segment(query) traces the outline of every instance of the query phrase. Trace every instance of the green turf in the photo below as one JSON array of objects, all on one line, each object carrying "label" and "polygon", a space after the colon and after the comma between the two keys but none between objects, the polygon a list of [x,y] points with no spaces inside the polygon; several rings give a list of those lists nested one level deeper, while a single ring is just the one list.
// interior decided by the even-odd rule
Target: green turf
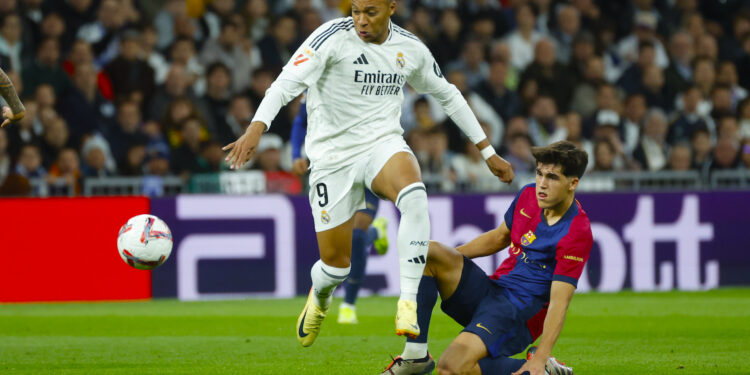
[{"label": "green turf", "polygon": [[[299,346],[294,333],[297,316],[304,303],[303,299],[283,300],[253,300],[182,303],[172,300],[125,303],[26,304],[0,304],[0,374],[363,374],[377,374],[389,361],[388,354],[399,354],[404,340],[392,334],[395,298],[361,298],[358,304],[359,325],[343,326],[336,324],[335,306],[316,343],[310,349]],[[563,333],[554,351],[555,355],[573,366],[577,374],[750,374],[746,359],[750,358],[750,289],[736,289],[689,293],[653,293],[583,294],[575,296]],[[437,310],[431,328],[431,351],[437,358],[461,328]]]}]

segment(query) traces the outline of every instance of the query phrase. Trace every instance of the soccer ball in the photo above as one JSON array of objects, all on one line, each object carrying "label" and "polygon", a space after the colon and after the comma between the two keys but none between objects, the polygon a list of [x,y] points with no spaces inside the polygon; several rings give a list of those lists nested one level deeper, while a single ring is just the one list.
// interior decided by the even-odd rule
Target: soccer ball
[{"label": "soccer ball", "polygon": [[117,240],[117,245],[120,256],[129,266],[142,270],[148,270],[156,268],[165,262],[171,253],[173,242],[172,236],[168,227],[164,221],[153,215],[143,214],[131,218],[120,229]]}]

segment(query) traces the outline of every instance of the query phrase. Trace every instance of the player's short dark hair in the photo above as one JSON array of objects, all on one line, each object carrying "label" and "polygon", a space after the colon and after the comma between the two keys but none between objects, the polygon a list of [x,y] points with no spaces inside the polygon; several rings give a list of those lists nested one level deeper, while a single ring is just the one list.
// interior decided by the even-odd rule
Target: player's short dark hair
[{"label": "player's short dark hair", "polygon": [[564,175],[568,177],[575,177],[582,178],[588,163],[588,155],[586,151],[578,148],[572,143],[568,141],[558,141],[547,146],[541,147],[532,147],[532,153],[537,163],[546,164],[560,165]]}]

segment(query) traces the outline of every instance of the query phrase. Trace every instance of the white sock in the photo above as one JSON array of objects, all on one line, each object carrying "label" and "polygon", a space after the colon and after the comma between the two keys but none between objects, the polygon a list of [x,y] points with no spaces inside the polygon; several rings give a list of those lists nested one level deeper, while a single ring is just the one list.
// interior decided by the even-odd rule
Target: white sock
[{"label": "white sock", "polygon": [[355,305],[344,302],[343,301],[340,305],[340,309],[344,308],[348,308],[354,311],[356,309],[355,306]]},{"label": "white sock", "polygon": [[349,275],[350,267],[342,268],[333,267],[325,264],[322,260],[318,260],[313,266],[311,270],[311,275],[314,292],[318,306],[325,308],[329,306],[334,289],[346,279]]},{"label": "white sock", "polygon": [[401,213],[397,242],[399,255],[401,299],[416,301],[419,284],[423,274],[428,252],[430,233],[430,223],[427,205],[427,194],[423,183],[419,182],[409,185],[400,191],[395,204]]},{"label": "white sock", "polygon": [[428,348],[428,344],[426,343],[406,342],[405,346],[404,351],[401,356],[402,358],[407,359],[421,359],[427,356]]}]

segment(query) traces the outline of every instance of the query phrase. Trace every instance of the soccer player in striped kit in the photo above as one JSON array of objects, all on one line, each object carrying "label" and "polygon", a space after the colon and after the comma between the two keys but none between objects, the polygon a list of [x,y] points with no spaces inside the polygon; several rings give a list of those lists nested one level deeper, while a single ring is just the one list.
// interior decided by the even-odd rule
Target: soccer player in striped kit
[{"label": "soccer player in striped kit", "polygon": [[365,207],[363,189],[367,188],[381,197],[393,201],[401,213],[397,243],[399,258],[401,292],[396,315],[396,334],[414,337],[419,335],[416,297],[425,264],[430,234],[426,192],[416,158],[404,141],[399,121],[403,99],[403,84],[408,83],[419,92],[431,94],[466,135],[481,151],[491,171],[503,181],[510,182],[514,176],[510,164],[496,154],[468,104],[456,87],[447,82],[427,47],[414,35],[392,23],[390,19],[396,9],[396,0],[352,0],[352,16],[327,22],[313,32],[296,52],[267,92],[245,134],[226,147],[230,167],[237,168],[246,163],[255,151],[262,133],[269,128],[280,108],[307,90],[308,130],[305,146],[311,165],[309,196],[321,258],[311,269],[312,286],[307,302],[297,322],[297,338],[303,346],[313,345],[329,307],[333,291],[349,274],[354,212]]}]

